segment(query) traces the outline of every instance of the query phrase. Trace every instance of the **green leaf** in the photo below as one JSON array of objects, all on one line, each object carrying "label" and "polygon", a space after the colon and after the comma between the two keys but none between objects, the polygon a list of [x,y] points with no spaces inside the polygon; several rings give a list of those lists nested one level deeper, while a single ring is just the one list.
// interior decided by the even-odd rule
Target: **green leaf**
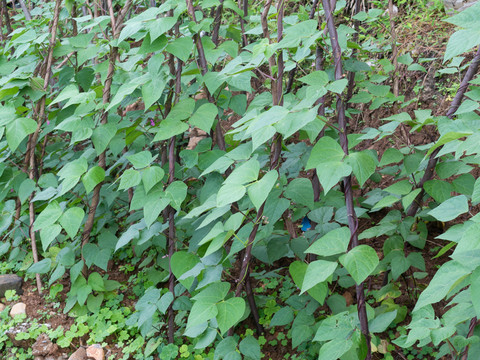
[{"label": "green leaf", "polygon": [[[175,276],[178,279],[184,274],[188,271],[194,268],[200,261],[198,257],[191,253],[183,251],[178,251],[171,257],[171,266],[172,272]],[[189,289],[193,283],[194,280],[192,276],[188,278],[183,280],[178,280],[185,288]]]},{"label": "green leaf", "polygon": [[86,266],[89,267],[94,263],[96,257],[99,252],[99,249],[97,245],[90,243],[86,243],[82,248],[82,253]]},{"label": "green leaf", "polygon": [[177,57],[185,63],[189,58],[192,53],[193,41],[191,37],[186,36],[182,36],[169,43],[165,50],[170,53]]},{"label": "green leaf", "polygon": [[161,122],[158,128],[158,131],[156,135],[153,140],[154,142],[158,141],[162,141],[170,138],[176,135],[183,133],[189,129],[189,125],[184,122],[178,120],[172,119],[167,118]]},{"label": "green leaf", "polygon": [[337,142],[337,141],[330,137],[326,136],[320,139],[315,145],[312,150],[306,166],[306,170],[314,168],[323,163],[336,162],[340,162],[344,160],[345,154],[343,150]]},{"label": "green leaf", "polygon": [[103,249],[98,252],[97,252],[93,263],[97,266],[105,271],[107,271],[108,265],[108,263],[111,257],[111,250],[107,249]]},{"label": "green leaf", "polygon": [[145,104],[145,109],[148,110],[162,95],[165,88],[166,83],[163,79],[158,76],[157,76],[142,86],[142,98]]},{"label": "green leaf", "polygon": [[149,191],[159,182],[163,179],[165,173],[163,169],[161,167],[157,166],[151,166],[141,171],[142,180],[145,190],[145,192],[147,195]]},{"label": "green leaf", "polygon": [[438,220],[444,222],[450,221],[456,218],[460,215],[469,211],[468,200],[465,195],[461,195],[450,198],[439,205],[439,206],[432,210],[427,213],[432,216]]},{"label": "green leaf", "polygon": [[134,81],[130,81],[130,82],[122,84],[113,97],[106,109],[106,111],[108,111],[119,104],[126,97],[124,96],[130,95],[135,91],[140,84],[138,82]]},{"label": "green leaf", "polygon": [[172,207],[178,211],[180,211],[182,202],[185,200],[187,193],[187,185],[182,181],[175,181],[170,184],[165,191],[165,195],[170,199],[170,203]]},{"label": "green leaf", "polygon": [[34,264],[28,268],[27,273],[32,274],[44,274],[48,273],[51,267],[52,262],[50,258],[46,258]]},{"label": "green leaf", "polygon": [[389,195],[379,200],[372,209],[373,211],[381,209],[385,207],[388,207],[397,202],[401,199],[397,196]]},{"label": "green leaf", "polygon": [[155,159],[157,156],[153,157],[150,151],[142,151],[133,155],[127,156],[127,158],[137,170],[145,168],[151,164]]},{"label": "green leaf", "polygon": [[14,152],[23,140],[30,134],[34,133],[37,128],[37,123],[33,119],[27,118],[18,118],[10,123],[6,125],[6,136],[7,142],[12,152]]},{"label": "green leaf", "polygon": [[260,346],[258,342],[253,336],[249,335],[242,340],[239,345],[239,349],[241,353],[249,358],[256,360],[260,360],[261,358],[261,351]]},{"label": "green leaf", "polygon": [[448,61],[454,57],[462,54],[468,51],[480,43],[480,29],[476,29],[458,30],[454,34],[450,36],[445,52],[444,57],[444,62]]},{"label": "green leaf", "polygon": [[260,180],[249,185],[247,190],[249,197],[258,212],[260,207],[265,201],[270,193],[276,182],[278,178],[278,173],[276,170],[272,170],[265,174]]},{"label": "green leaf", "polygon": [[217,195],[217,206],[219,208],[237,201],[241,199],[246,193],[246,189],[243,185],[235,183],[228,184],[224,184],[220,189]]},{"label": "green leaf", "polygon": [[168,31],[174,26],[177,21],[177,17],[159,17],[151,23],[149,27],[149,31],[151,39],[152,42],[160,36]]},{"label": "green leaf", "polygon": [[350,230],[346,227],[342,227],[333,230],[329,232],[313,243],[305,252],[327,257],[333,255],[346,252],[349,244],[351,235]]},{"label": "green leaf", "polygon": [[385,331],[388,327],[395,319],[397,315],[397,310],[396,310],[388,312],[384,313],[383,313],[377,316],[370,322],[369,327],[369,331],[372,333],[381,333]]},{"label": "green leaf", "polygon": [[478,178],[475,182],[472,195],[472,203],[475,205],[479,203],[480,201],[480,178]]},{"label": "green leaf", "polygon": [[477,317],[480,316],[480,267],[476,267],[478,268],[472,273],[470,280],[471,283],[470,288],[471,300]]},{"label": "green leaf", "polygon": [[295,284],[298,288],[302,288],[303,281],[308,265],[301,261],[295,261],[291,263],[289,267],[289,271]]},{"label": "green leaf", "polygon": [[252,182],[257,180],[259,174],[260,166],[259,161],[255,159],[251,159],[235,168],[226,180],[224,184],[244,184]]},{"label": "green leaf", "polygon": [[295,202],[295,203],[304,205],[311,209],[313,209],[314,200],[314,196],[312,184],[310,180],[306,178],[296,178],[291,181],[288,185],[285,191],[285,196]]},{"label": "green leaf", "polygon": [[222,301],[216,304],[218,312],[216,317],[219,329],[222,335],[238,322],[244,314],[245,310],[245,302],[242,298],[234,297],[236,298],[231,298],[225,301]]},{"label": "green leaf", "polygon": [[329,162],[320,164],[316,167],[317,175],[326,195],[331,189],[334,186],[341,180],[345,177],[351,174],[352,170],[351,166],[342,162]]},{"label": "green leaf", "polygon": [[403,155],[400,151],[394,148],[390,148],[386,149],[382,156],[379,166],[384,167],[382,166],[388,165],[393,163],[397,163],[402,161],[404,156]]},{"label": "green leaf", "polygon": [[341,339],[337,339],[328,342],[323,345],[320,350],[318,360],[336,360],[340,358],[344,354],[353,346],[352,340],[347,339],[343,340]]},{"label": "green leaf", "polygon": [[473,195],[473,191],[475,183],[475,178],[472,174],[468,173],[467,174],[463,174],[458,177],[452,181],[452,184],[454,189],[457,193],[462,194],[469,196]]},{"label": "green leaf", "polygon": [[20,185],[18,192],[18,196],[20,200],[21,203],[25,202],[35,189],[35,183],[32,179],[26,178]]},{"label": "green leaf", "polygon": [[351,250],[346,254],[341,256],[339,259],[340,263],[345,267],[357,284],[361,284],[375,269],[379,263],[379,259],[377,254],[374,249],[367,245],[359,245]]},{"label": "green leaf", "polygon": [[97,155],[99,155],[105,151],[110,142],[116,134],[117,130],[116,125],[111,123],[107,123],[109,124],[104,124],[97,127],[93,130],[92,139],[93,144],[95,148]]},{"label": "green leaf", "polygon": [[463,133],[455,132],[449,132],[444,135],[441,136],[437,141],[434,146],[430,147],[426,155],[427,156],[428,156],[436,149],[450,142],[458,139],[472,134],[471,132],[461,132]]},{"label": "green leaf", "polygon": [[158,310],[163,314],[165,314],[167,311],[171,303],[173,302],[174,298],[172,292],[167,292],[158,300],[157,305]]},{"label": "green leaf", "polygon": [[88,91],[94,79],[94,76],[95,72],[92,68],[86,67],[83,68],[83,69],[78,72],[75,76],[75,80],[80,86],[84,92]]},{"label": "green leaf", "polygon": [[478,27],[478,15],[480,4],[475,4],[465,9],[461,12],[455,15],[445,19],[444,21],[448,22],[462,28],[473,28]]},{"label": "green leaf", "polygon": [[416,311],[427,305],[435,303],[443,299],[457,283],[472,271],[458,262],[453,260],[442,265],[436,273],[426,289],[421,293],[413,311]]},{"label": "green leaf", "polygon": [[127,169],[122,175],[120,179],[120,184],[118,190],[124,190],[133,187],[137,186],[141,181],[141,175],[139,171],[132,169]]},{"label": "green leaf", "polygon": [[77,291],[77,300],[80,305],[84,305],[88,297],[92,292],[92,289],[90,285],[83,285],[85,286],[80,286],[78,290]]},{"label": "green leaf", "polygon": [[417,195],[421,192],[421,189],[416,189],[414,190],[402,198],[402,205],[405,210],[408,208],[415,199]]},{"label": "green leaf", "polygon": [[96,296],[90,293],[87,299],[87,306],[88,310],[94,313],[98,313],[99,312],[104,298],[104,294],[102,293],[101,293]]},{"label": "green leaf", "polygon": [[199,325],[217,316],[218,312],[217,307],[215,303],[206,303],[197,301],[193,305],[189,315],[186,328],[188,329],[195,326]]},{"label": "green leaf", "polygon": [[16,111],[15,106],[11,103],[6,103],[5,106],[4,106],[0,104],[0,126],[4,126],[8,124],[13,121],[16,117]]},{"label": "green leaf", "polygon": [[[171,200],[163,196],[158,196],[157,191],[149,195],[143,209],[145,222],[148,228],[156,221],[162,210],[164,210],[169,204]],[[162,195],[164,194],[159,194]]]},{"label": "green leaf", "polygon": [[366,91],[359,91],[357,94],[353,95],[349,102],[350,103],[368,103],[373,99],[373,95],[369,93]]},{"label": "green leaf", "polygon": [[313,330],[311,326],[306,324],[301,324],[293,327],[292,332],[292,347],[295,348],[305,342],[309,341],[311,338],[313,334]]},{"label": "green leaf", "polygon": [[55,224],[43,228],[40,230],[40,234],[42,245],[42,247],[43,251],[47,251],[47,250],[49,246],[61,232],[61,226],[57,224]]},{"label": "green leaf", "polygon": [[323,71],[319,70],[321,71],[315,71],[305,76],[298,79],[300,81],[306,84],[314,86],[324,86],[328,83],[329,79],[327,73]]},{"label": "green leaf", "polygon": [[193,299],[199,302],[209,303],[213,304],[217,303],[225,298],[230,288],[230,284],[225,282],[216,282],[211,284],[193,297]]},{"label": "green leaf", "polygon": [[118,240],[116,245],[115,247],[115,251],[116,251],[130,242],[130,241],[139,236],[138,224],[134,224],[129,227],[127,231],[124,232]]},{"label": "green leaf", "polygon": [[286,306],[277,311],[272,318],[270,322],[270,327],[277,326],[284,326],[291,323],[292,322],[294,318],[294,314],[292,308],[288,306]]},{"label": "green leaf", "polygon": [[65,165],[63,167],[57,174],[60,178],[61,179],[74,178],[78,178],[86,172],[88,168],[88,163],[86,158],[85,157],[81,157],[73,161],[69,162]]},{"label": "green leaf", "polygon": [[191,125],[197,127],[206,132],[209,133],[211,129],[218,112],[217,108],[214,104],[210,103],[206,103],[198,108],[197,110],[190,119],[189,122]]},{"label": "green leaf", "polygon": [[392,194],[399,195],[406,195],[410,193],[413,185],[407,180],[403,180],[393,184],[386,188],[384,190]]},{"label": "green leaf", "polygon": [[95,291],[105,291],[105,288],[104,281],[100,274],[96,272],[94,272],[90,274],[88,278],[88,285]]},{"label": "green leaf", "polygon": [[277,123],[275,127],[279,133],[283,135],[285,139],[291,136],[307,125],[313,122],[317,117],[317,107],[310,109],[303,109],[299,111],[293,111],[288,113],[287,116]]},{"label": "green leaf", "polygon": [[365,151],[361,151],[363,152],[358,152],[352,153],[347,157],[346,162],[352,167],[354,175],[355,175],[359,183],[359,186],[362,187],[366,180],[374,173],[376,168],[374,159]]},{"label": "green leaf", "polygon": [[77,233],[85,215],[84,210],[78,207],[73,207],[66,210],[64,214],[59,218],[59,222],[66,232],[71,239],[74,239]]},{"label": "green leaf", "polygon": [[338,94],[341,94],[344,90],[348,83],[348,80],[346,79],[339,79],[341,80],[337,80],[327,85],[327,90]]},{"label": "green leaf", "polygon": [[52,225],[59,219],[63,212],[59,205],[56,201],[52,201],[40,214],[35,221],[34,226],[34,232],[48,226]]},{"label": "green leaf", "polygon": [[176,120],[184,120],[190,117],[192,114],[194,110],[195,106],[195,100],[191,98],[187,98],[180,100],[173,108],[170,112],[167,117],[167,119]]},{"label": "green leaf", "polygon": [[82,182],[86,190],[87,194],[91,192],[95,187],[97,185],[102,182],[105,178],[105,170],[99,166],[93,166],[87,173],[82,176]]},{"label": "green leaf", "polygon": [[220,360],[218,359],[229,360],[241,360],[242,358],[240,354],[236,350],[238,340],[233,337],[226,337],[221,341],[219,342],[215,348],[214,356],[214,360]]},{"label": "green leaf", "polygon": [[344,177],[350,175],[352,168],[351,166],[343,162],[345,155],[344,151],[336,141],[329,137],[326,136],[321,138],[313,148],[311,152],[310,157],[307,162],[306,170],[313,168],[316,168],[319,180],[324,189],[325,194]]},{"label": "green leaf", "polygon": [[333,262],[322,260],[317,260],[308,264],[303,282],[302,283],[301,293],[303,293],[319,283],[326,281],[333,273],[337,267],[337,262]]}]

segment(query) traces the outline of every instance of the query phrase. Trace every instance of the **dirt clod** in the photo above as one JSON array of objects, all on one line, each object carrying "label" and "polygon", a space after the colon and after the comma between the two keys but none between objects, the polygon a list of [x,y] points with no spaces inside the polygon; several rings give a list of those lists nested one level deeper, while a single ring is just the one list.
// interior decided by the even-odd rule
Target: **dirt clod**
[{"label": "dirt clod", "polygon": [[37,339],[36,341],[32,347],[32,354],[35,356],[44,356],[53,354],[58,351],[58,346],[52,342],[46,334],[41,334]]}]

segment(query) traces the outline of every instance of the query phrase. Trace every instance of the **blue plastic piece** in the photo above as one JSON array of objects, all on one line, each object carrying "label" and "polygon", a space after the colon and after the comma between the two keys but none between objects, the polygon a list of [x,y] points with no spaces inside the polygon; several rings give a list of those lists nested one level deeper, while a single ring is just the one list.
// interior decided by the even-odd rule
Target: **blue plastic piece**
[{"label": "blue plastic piece", "polygon": [[306,216],[305,216],[302,221],[302,226],[301,230],[304,232],[309,230],[310,228],[311,230],[311,224],[309,218]]}]

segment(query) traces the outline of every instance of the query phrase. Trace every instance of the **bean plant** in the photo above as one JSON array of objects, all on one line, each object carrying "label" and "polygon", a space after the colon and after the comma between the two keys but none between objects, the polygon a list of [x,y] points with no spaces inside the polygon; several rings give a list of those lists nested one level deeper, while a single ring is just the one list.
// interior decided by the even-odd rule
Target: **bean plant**
[{"label": "bean plant", "polygon": [[[443,62],[461,78],[448,111],[438,114],[434,100],[425,107],[411,107],[418,99],[399,88],[399,75],[428,73],[421,58],[398,48],[392,1],[354,2],[353,12],[344,10],[346,1],[151,0],[57,0],[49,2],[31,0],[19,9],[0,4],[0,210],[0,253],[15,270],[26,270],[40,293],[67,280],[64,310],[85,327],[89,314],[103,314],[102,309],[125,288],[111,277],[114,272],[142,269],[145,279],[133,288],[135,304],[125,323],[138,329],[138,340],[128,346],[165,359],[191,356],[194,348],[216,359],[260,359],[264,333],[286,328],[292,350],[302,359],[372,359],[372,353],[386,353],[385,334],[399,328],[388,348],[417,350],[427,346],[437,349],[437,355],[472,360],[480,351],[476,326],[480,310],[480,219],[476,212],[480,197],[480,182],[476,177],[478,163],[480,81],[476,76],[480,55],[466,56],[480,44],[479,28],[480,4],[444,20],[456,27],[447,44]],[[412,288],[412,307],[396,301],[403,282],[427,276],[422,252],[430,238],[428,222],[445,223],[437,256],[447,258],[420,294]],[[377,128],[361,122],[366,112],[388,114]],[[264,281],[278,292],[277,300],[265,301],[257,283]],[[414,143],[410,134],[427,132],[437,136],[428,143]],[[393,144],[380,153],[374,148],[380,140]],[[253,328],[244,333],[240,329],[249,317]],[[351,289],[353,300],[347,303],[344,290]]]}]

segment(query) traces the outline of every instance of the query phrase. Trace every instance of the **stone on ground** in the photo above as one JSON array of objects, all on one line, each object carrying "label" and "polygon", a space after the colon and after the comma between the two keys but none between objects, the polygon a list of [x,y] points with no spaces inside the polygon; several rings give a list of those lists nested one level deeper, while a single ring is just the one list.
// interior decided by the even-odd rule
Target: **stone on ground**
[{"label": "stone on ground", "polygon": [[81,347],[75,351],[68,359],[69,360],[87,360],[87,356],[86,351],[83,347]]},{"label": "stone on ground", "polygon": [[16,315],[26,314],[26,304],[21,302],[17,303],[18,304],[13,305],[10,311],[10,315],[13,319]]},{"label": "stone on ground", "polygon": [[87,357],[90,360],[104,360],[104,351],[100,344],[95,344],[90,346],[89,346],[86,351]]},{"label": "stone on ground", "polygon": [[15,290],[17,294],[21,294],[23,293],[22,288],[23,279],[17,275],[13,274],[7,274],[5,275],[0,275],[0,298],[4,297],[7,290]]},{"label": "stone on ground", "polygon": [[52,342],[46,334],[41,334],[33,345],[32,348],[32,354],[35,356],[45,356],[53,354],[58,351],[58,346]]},{"label": "stone on ground", "polygon": [[458,12],[462,11],[478,2],[478,0],[443,0],[444,4],[445,10],[447,14],[452,15],[456,12]]}]

